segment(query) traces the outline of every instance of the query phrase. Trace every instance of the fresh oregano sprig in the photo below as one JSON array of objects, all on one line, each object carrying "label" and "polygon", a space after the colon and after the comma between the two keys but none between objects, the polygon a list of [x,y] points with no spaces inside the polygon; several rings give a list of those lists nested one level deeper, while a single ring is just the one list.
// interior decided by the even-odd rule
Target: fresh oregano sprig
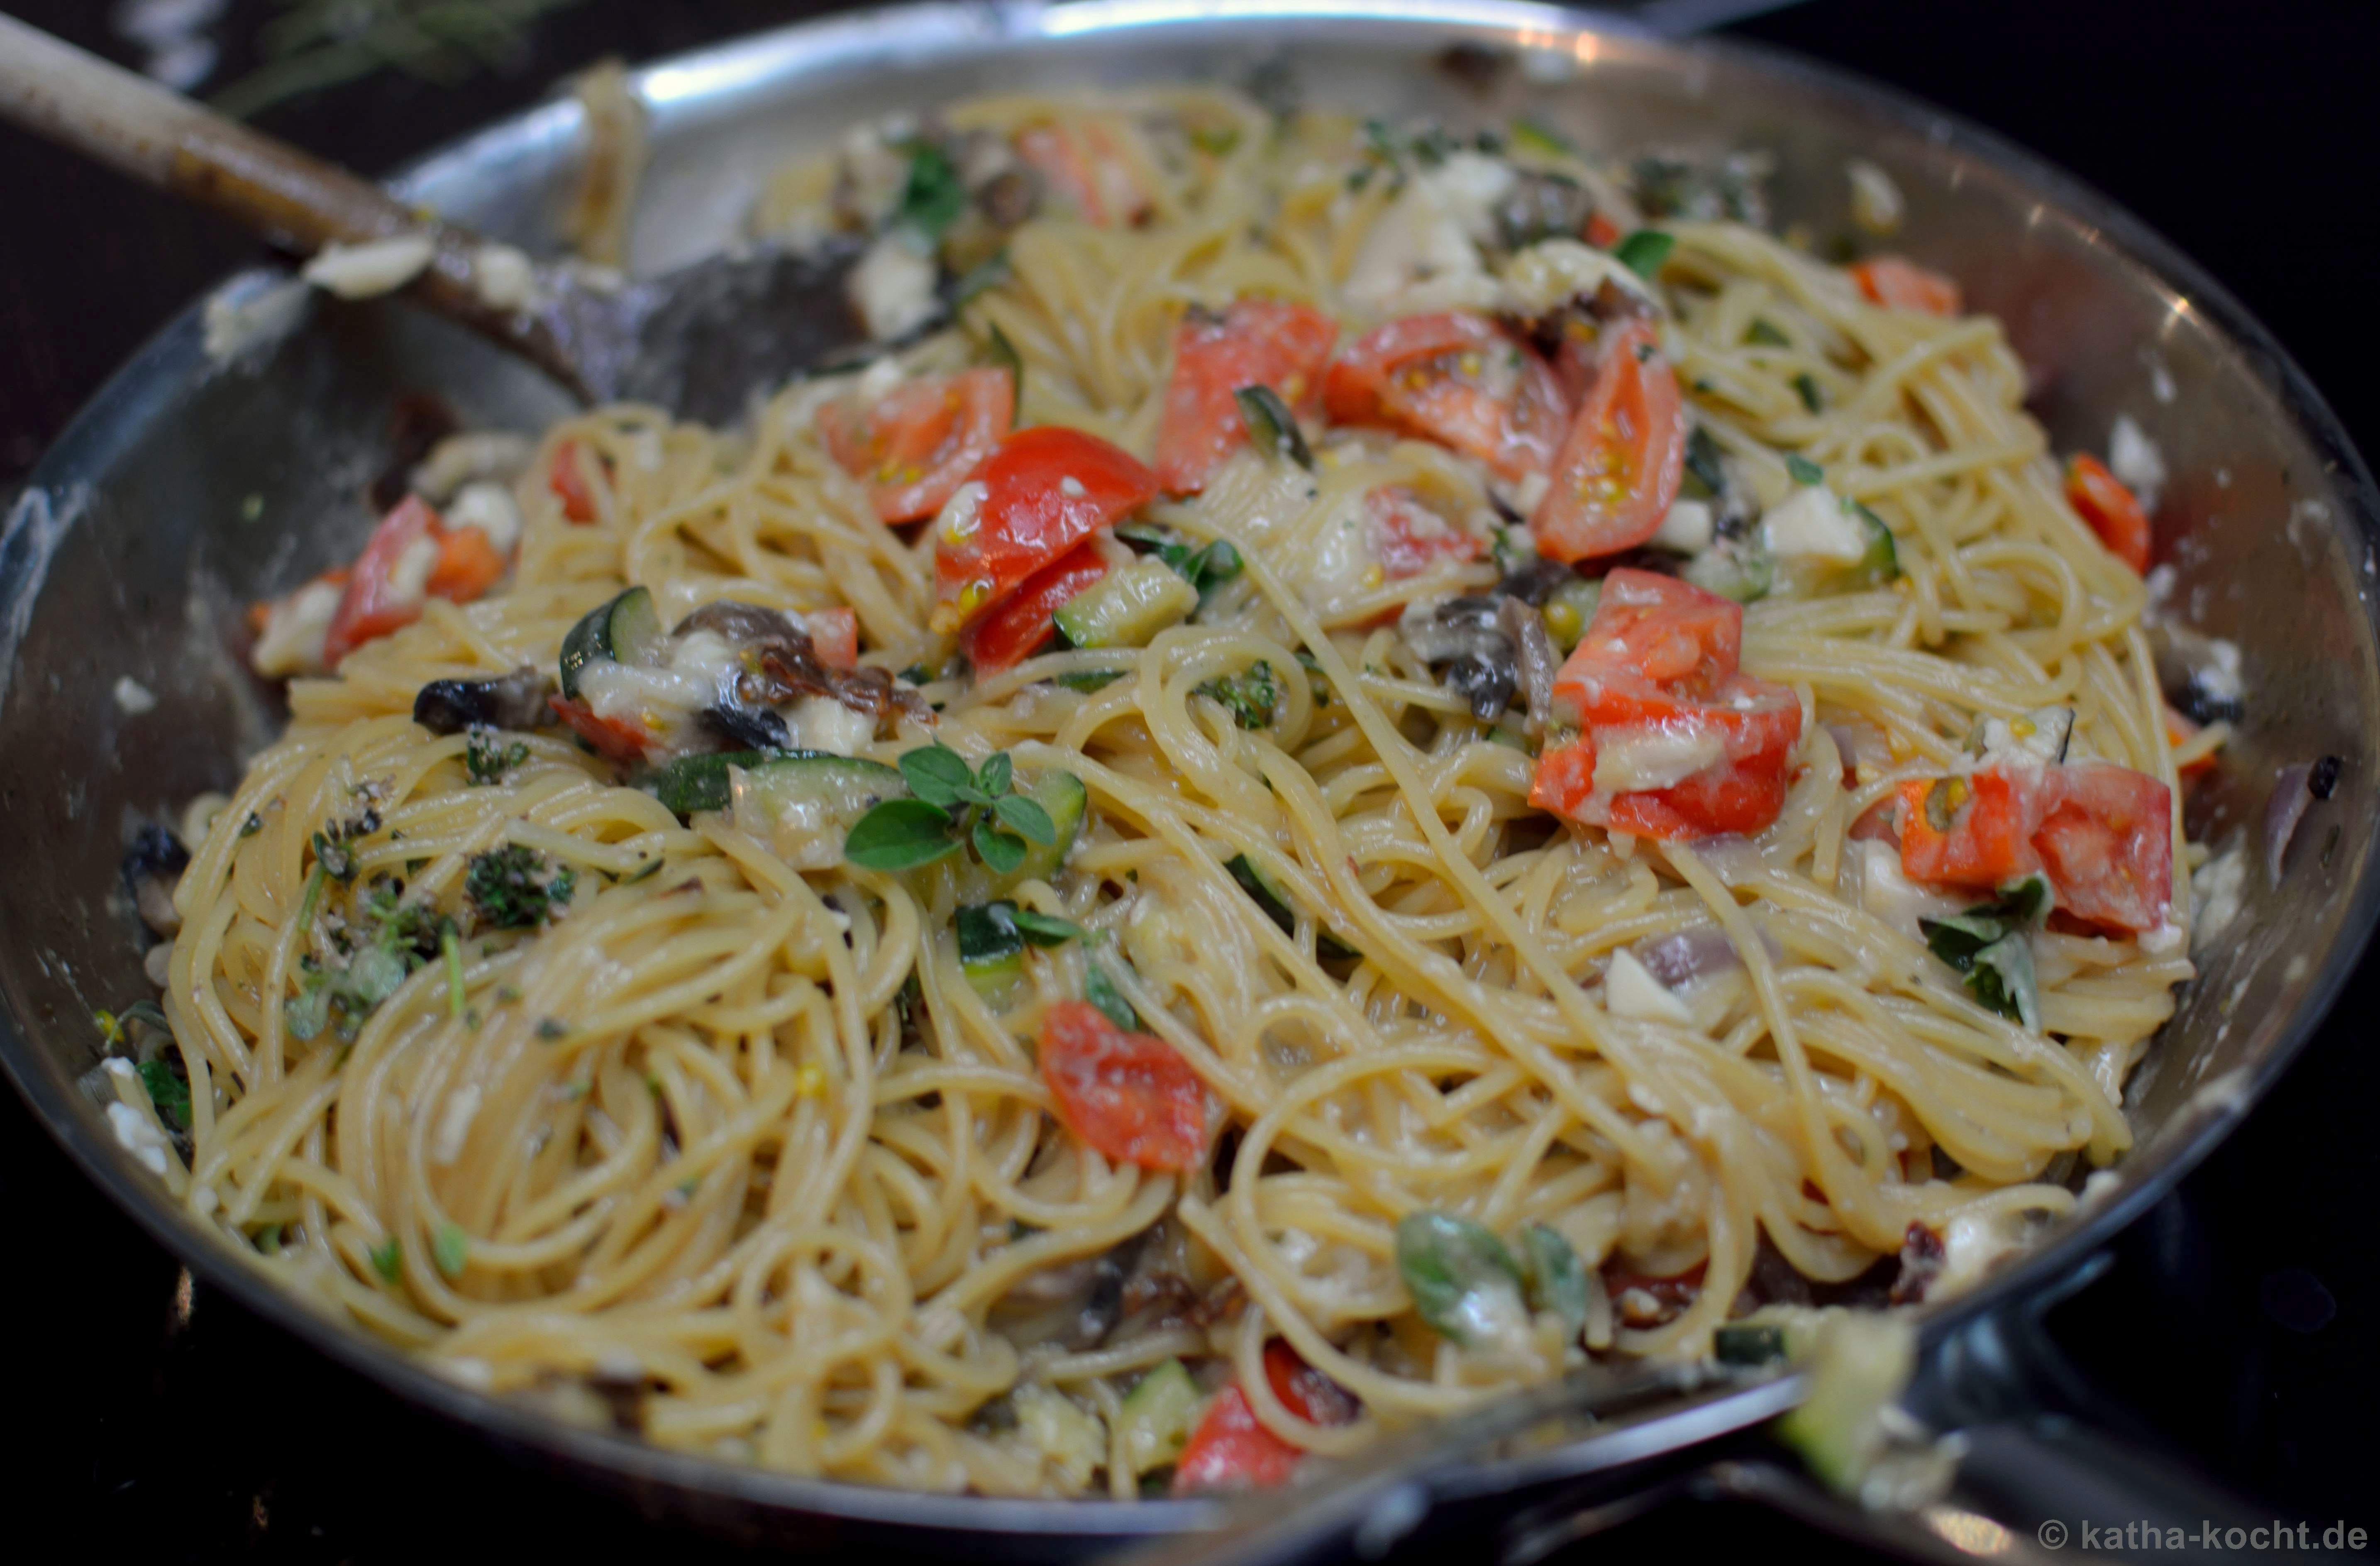
[{"label": "fresh oregano sprig", "polygon": [[936,742],[904,753],[898,763],[912,797],[881,802],[859,819],[846,838],[845,859],[856,867],[880,870],[905,870],[936,862],[971,843],[980,862],[1000,875],[1012,874],[1022,865],[1029,844],[1054,844],[1057,830],[1045,809],[1035,800],[1013,792],[1014,762],[1005,752],[996,752],[975,769],[952,748]]}]

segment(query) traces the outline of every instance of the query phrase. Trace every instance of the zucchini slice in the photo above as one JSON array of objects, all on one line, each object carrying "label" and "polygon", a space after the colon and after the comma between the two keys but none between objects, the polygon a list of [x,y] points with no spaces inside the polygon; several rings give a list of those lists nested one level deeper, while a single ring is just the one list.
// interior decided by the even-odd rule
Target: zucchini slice
[{"label": "zucchini slice", "polygon": [[583,617],[565,636],[560,658],[560,683],[564,697],[575,699],[579,696],[579,675],[590,663],[606,661],[644,667],[659,666],[665,635],[651,593],[644,587],[631,588]]},{"label": "zucchini slice", "polygon": [[752,769],[768,761],[792,759],[851,759],[832,752],[796,749],[716,752],[682,757],[669,762],[646,780],[642,786],[682,819],[702,810],[725,810],[732,803],[731,768]]},{"label": "zucchini slice", "polygon": [[1159,559],[1145,558],[1114,571],[1060,607],[1053,617],[1058,629],[1073,646],[1080,648],[1135,647],[1145,645],[1161,630],[1187,617],[1200,603],[1197,589]]},{"label": "zucchini slice", "polygon": [[787,864],[801,869],[827,868],[840,862],[848,831],[872,807],[886,799],[908,796],[909,789],[897,769],[876,762],[823,752],[809,751],[763,757],[748,766],[726,759],[730,807],[738,827],[768,843]]},{"label": "zucchini slice", "polygon": [[1030,844],[1025,858],[1013,877],[1005,878],[1005,884],[1014,885],[1027,880],[1051,880],[1056,876],[1083,825],[1087,805],[1087,791],[1082,782],[1072,773],[1052,770],[1040,772],[1026,793],[1047,812],[1056,831],[1052,844],[1047,845]]},{"label": "zucchini slice", "polygon": [[[1237,854],[1224,865],[1239,886],[1284,933],[1294,936],[1296,920],[1293,909],[1276,885],[1245,854]],[[1318,922],[1317,956],[1329,960],[1349,960],[1362,955]]]}]

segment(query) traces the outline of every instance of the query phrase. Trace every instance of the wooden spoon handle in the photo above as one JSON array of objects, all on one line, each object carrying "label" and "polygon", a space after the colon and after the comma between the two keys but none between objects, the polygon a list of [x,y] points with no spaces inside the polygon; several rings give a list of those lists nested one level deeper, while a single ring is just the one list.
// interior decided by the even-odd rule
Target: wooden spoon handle
[{"label": "wooden spoon handle", "polygon": [[574,356],[544,320],[484,297],[479,268],[484,240],[468,229],[408,207],[370,180],[225,117],[55,37],[0,14],[0,117],[107,164],[149,186],[226,214],[284,250],[304,259],[334,243],[355,245],[416,233],[431,236],[436,247],[430,265],[407,289],[410,298],[510,346],[571,384],[579,379]]}]

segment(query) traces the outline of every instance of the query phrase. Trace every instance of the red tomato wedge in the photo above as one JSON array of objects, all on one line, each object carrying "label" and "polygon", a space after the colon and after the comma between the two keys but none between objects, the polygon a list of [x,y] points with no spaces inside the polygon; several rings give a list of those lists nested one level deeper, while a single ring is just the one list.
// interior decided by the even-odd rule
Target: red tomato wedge
[{"label": "red tomato wedge", "polygon": [[1170,1045],[1149,1035],[1123,1032],[1092,1004],[1072,1001],[1055,1003],[1046,1013],[1039,1042],[1039,1065],[1062,1121],[1077,1139],[1113,1159],[1161,1170],[1184,1171],[1196,1167],[1206,1156],[1206,1088],[1194,1070]]},{"label": "red tomato wedge", "polygon": [[1155,474],[1127,453],[1096,436],[1061,426],[1038,426],[1008,434],[975,476],[984,487],[979,502],[969,508],[964,486],[937,525],[936,571],[937,604],[931,619],[934,630],[948,635],[981,618],[1032,575],[1155,497],[1160,487]]},{"label": "red tomato wedge", "polygon": [[849,669],[856,666],[858,628],[856,611],[846,606],[802,612],[801,618],[811,641],[814,653],[821,663],[830,668]]},{"label": "red tomato wedge", "polygon": [[597,714],[584,699],[549,696],[549,704],[560,718],[599,753],[614,761],[632,762],[642,759],[654,737],[639,724]]},{"label": "red tomato wedge", "polygon": [[2145,575],[2149,566],[2152,540],[2152,524],[2134,495],[2096,456],[2079,453],[2068,462],[2064,479],[2066,497],[2107,549],[2138,574]]},{"label": "red tomato wedge", "polygon": [[2058,909],[2075,917],[2120,931],[2136,933],[2158,928],[2172,904],[2171,795],[2164,783],[2135,771],[2105,763],[2077,763],[2051,769],[2045,785],[2042,818],[2032,842],[2056,892]]},{"label": "red tomato wedge", "polygon": [[1533,781],[1531,804],[1572,820],[1664,840],[1759,831],[1781,809],[1790,761],[1803,727],[1800,701],[1790,689],[1740,674],[1742,607],[1675,578],[1622,567],[1607,575],[1596,616],[1555,679],[1556,715],[1581,725],[1579,738],[1544,752]]},{"label": "red tomato wedge", "polygon": [[419,497],[409,495],[382,519],[355,564],[329,628],[324,649],[325,662],[333,668],[356,648],[419,620],[440,548],[436,537],[440,525],[437,514]]},{"label": "red tomato wedge", "polygon": [[1331,366],[1323,384],[1326,410],[1335,422],[1386,425],[1472,455],[1512,481],[1548,471],[1570,422],[1568,401],[1552,369],[1535,349],[1483,315],[1451,312],[1395,320],[1378,327],[1349,346]]},{"label": "red tomato wedge", "polygon": [[[2177,749],[2199,734],[2202,726],[2167,704],[2164,710],[2164,725],[2168,747]],[[2217,765],[2217,756],[2211,751],[2205,755],[2178,768],[2179,777],[2187,782],[2212,772]]]},{"label": "red tomato wedge", "polygon": [[575,440],[564,440],[554,447],[549,465],[548,486],[560,501],[565,518],[575,524],[591,524],[598,519],[599,510],[592,481],[589,476],[586,464],[592,462],[601,467],[600,458],[590,455],[582,457],[582,443]]},{"label": "red tomato wedge", "polygon": [[1265,1344],[1264,1362],[1267,1382],[1276,1399],[1291,1413],[1313,1425],[1332,1426],[1352,1422],[1361,1405],[1353,1394],[1321,1372],[1308,1366],[1285,1340],[1275,1338]]},{"label": "red tomato wedge", "polygon": [[438,533],[441,552],[426,585],[429,595],[459,603],[471,602],[483,594],[504,575],[508,561],[495,548],[486,533],[477,527],[464,527]]},{"label": "red tomato wedge", "polygon": [[822,438],[837,464],[865,483],[879,516],[887,523],[905,523],[933,516],[1011,429],[1015,382],[1007,369],[976,368],[947,375],[923,377],[901,385],[868,408],[856,409],[841,401],[820,407],[816,419]]},{"label": "red tomato wedge", "polygon": [[1962,294],[1957,283],[1946,275],[1895,255],[1883,255],[1854,264],[1851,270],[1855,284],[1869,300],[1883,307],[1948,317],[1962,313]]},{"label": "red tomato wedge", "polygon": [[1106,577],[1110,568],[1093,542],[1087,540],[1033,577],[962,636],[962,647],[978,676],[1002,672],[1033,654],[1055,634],[1051,617],[1065,602]]},{"label": "red tomato wedge", "polygon": [[1339,328],[1332,319],[1310,308],[1264,299],[1242,299],[1220,317],[1194,310],[1175,328],[1175,363],[1168,387],[1154,466],[1167,492],[1177,494],[1198,493],[1214,470],[1247,440],[1246,423],[1234,394],[1249,386],[1269,386],[1294,411],[1312,404]]},{"label": "red tomato wedge", "polygon": [[1242,1390],[1235,1384],[1216,1396],[1191,1437],[1176,1466],[1172,1487],[1176,1495],[1215,1491],[1275,1487],[1290,1479],[1303,1453],[1259,1425]]},{"label": "red tomato wedge", "polygon": [[1401,580],[1418,576],[1441,560],[1462,563],[1477,558],[1485,547],[1478,539],[1448,521],[1413,492],[1401,486],[1379,486],[1366,495],[1365,509],[1370,549],[1390,579]]},{"label": "red tomato wedge", "polygon": [[1539,553],[1567,563],[1635,547],[1658,531],[1681,486],[1687,433],[1682,398],[1674,371],[1658,353],[1658,338],[1651,325],[1636,322],[1612,334],[1598,372],[1570,426],[1552,467],[1548,488],[1531,521]]},{"label": "red tomato wedge", "polygon": [[1151,201],[1109,129],[1092,120],[1066,126],[1044,122],[1018,132],[1014,140],[1018,154],[1039,174],[1050,190],[1071,205],[1085,222],[1102,227],[1137,225],[1148,212]]},{"label": "red tomato wedge", "polygon": [[2039,798],[2032,784],[1991,770],[1972,774],[1906,782],[1900,785],[1900,828],[1903,873],[1914,880],[1989,890],[2041,868],[2032,841],[2039,814]]},{"label": "red tomato wedge", "polygon": [[1624,232],[1609,215],[1598,210],[1590,213],[1584,230],[1584,238],[1588,245],[1602,249],[1609,249],[1624,237]]}]

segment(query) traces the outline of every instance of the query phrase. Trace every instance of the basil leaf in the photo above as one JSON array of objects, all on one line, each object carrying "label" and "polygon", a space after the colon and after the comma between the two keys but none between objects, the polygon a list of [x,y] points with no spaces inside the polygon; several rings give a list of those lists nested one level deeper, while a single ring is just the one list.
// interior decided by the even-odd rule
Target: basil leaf
[{"label": "basil leaf", "polygon": [[1521,1232],[1521,1260],[1525,1269],[1529,1302],[1535,1309],[1551,1312],[1562,1321],[1567,1330],[1573,1335],[1585,1329],[1590,1292],[1583,1263],[1569,1241],[1558,1232],[1542,1223],[1531,1223]]},{"label": "basil leaf", "polygon": [[910,162],[896,220],[935,242],[965,210],[967,196],[965,186],[949,157],[935,144],[917,140],[907,146]]},{"label": "basil leaf", "polygon": [[994,798],[1008,792],[1012,785],[1014,771],[1012,759],[1004,752],[994,752],[983,764],[977,775],[976,783],[984,795]]},{"label": "basil leaf", "polygon": [[1455,1215],[1426,1210],[1409,1214],[1397,1224],[1396,1249],[1400,1272],[1425,1324],[1460,1345],[1470,1346],[1491,1341],[1500,1329],[1518,1325],[1524,1317],[1520,1267],[1506,1245],[1483,1225]]},{"label": "basil leaf", "polygon": [[1643,278],[1653,279],[1674,248],[1674,237],[1665,231],[1647,228],[1637,230],[1621,240],[1612,251],[1613,257]]},{"label": "basil leaf", "polygon": [[1747,331],[1745,340],[1748,344],[1764,346],[1791,347],[1790,339],[1775,326],[1765,319],[1755,318]]},{"label": "basil leaf", "polygon": [[1293,411],[1273,389],[1257,383],[1237,389],[1234,394],[1253,446],[1261,453],[1287,457],[1307,471],[1315,469],[1314,458]]},{"label": "basil leaf", "polygon": [[1184,573],[1203,596],[1212,589],[1241,575],[1244,569],[1244,563],[1234,545],[1228,540],[1217,539],[1190,559],[1190,569]]},{"label": "basil leaf", "polygon": [[1824,482],[1824,468],[1798,454],[1789,454],[1786,458],[1786,466],[1790,476],[1795,483],[1807,486]]},{"label": "basil leaf", "polygon": [[888,800],[870,809],[848,832],[844,847],[844,859],[860,868],[882,870],[904,870],[931,863],[955,851],[960,844],[951,830],[954,824],[947,812],[921,799]]},{"label": "basil leaf", "polygon": [[[986,867],[1002,876],[1014,873],[1022,864],[1026,853],[1026,844],[1021,837],[997,830],[989,817],[978,817],[972,834],[977,854]],[[1014,796],[1003,796],[1002,803]]]},{"label": "basil leaf", "polygon": [[1084,937],[1084,929],[1071,921],[1022,907],[1012,909],[1010,918],[1016,930],[1030,943],[1041,946],[1055,946]]},{"label": "basil leaf", "polygon": [[2038,989],[2029,934],[2018,930],[1975,953],[1964,984],[1981,1005],[2019,1022],[2030,1031],[2040,1032],[2041,1025]]},{"label": "basil leaf", "polygon": [[1919,924],[1933,954],[1961,972],[1969,970],[1977,953],[2009,933],[2007,925],[1997,917],[1960,915],[1939,919],[1920,919]]},{"label": "basil leaf", "polygon": [[1143,1025],[1136,1011],[1107,975],[1100,962],[1095,957],[1087,965],[1085,989],[1085,1000],[1096,1007],[1120,1028],[1129,1032],[1138,1032]]},{"label": "basil leaf", "polygon": [[1821,393],[1812,374],[1805,370],[1796,375],[1791,383],[1806,410],[1813,415],[1822,411],[1824,404]]},{"label": "basil leaf", "polygon": [[1033,843],[1046,846],[1056,843],[1056,828],[1045,808],[1033,799],[1014,793],[997,796],[992,802],[992,810],[1002,823]]},{"label": "basil leaf", "polygon": [[459,1278],[466,1267],[468,1252],[468,1236],[459,1226],[451,1221],[441,1222],[433,1237],[432,1247],[433,1258],[439,1270],[450,1280]]},{"label": "basil leaf", "polygon": [[1015,419],[1020,409],[1025,383],[1025,367],[1020,353],[1000,327],[995,324],[990,327],[987,346],[987,357],[993,367],[1008,371],[1012,382],[1012,420]]},{"label": "basil leaf", "polygon": [[963,791],[972,788],[977,775],[959,754],[938,742],[906,751],[898,758],[898,766],[916,800],[945,808],[960,802]]}]

